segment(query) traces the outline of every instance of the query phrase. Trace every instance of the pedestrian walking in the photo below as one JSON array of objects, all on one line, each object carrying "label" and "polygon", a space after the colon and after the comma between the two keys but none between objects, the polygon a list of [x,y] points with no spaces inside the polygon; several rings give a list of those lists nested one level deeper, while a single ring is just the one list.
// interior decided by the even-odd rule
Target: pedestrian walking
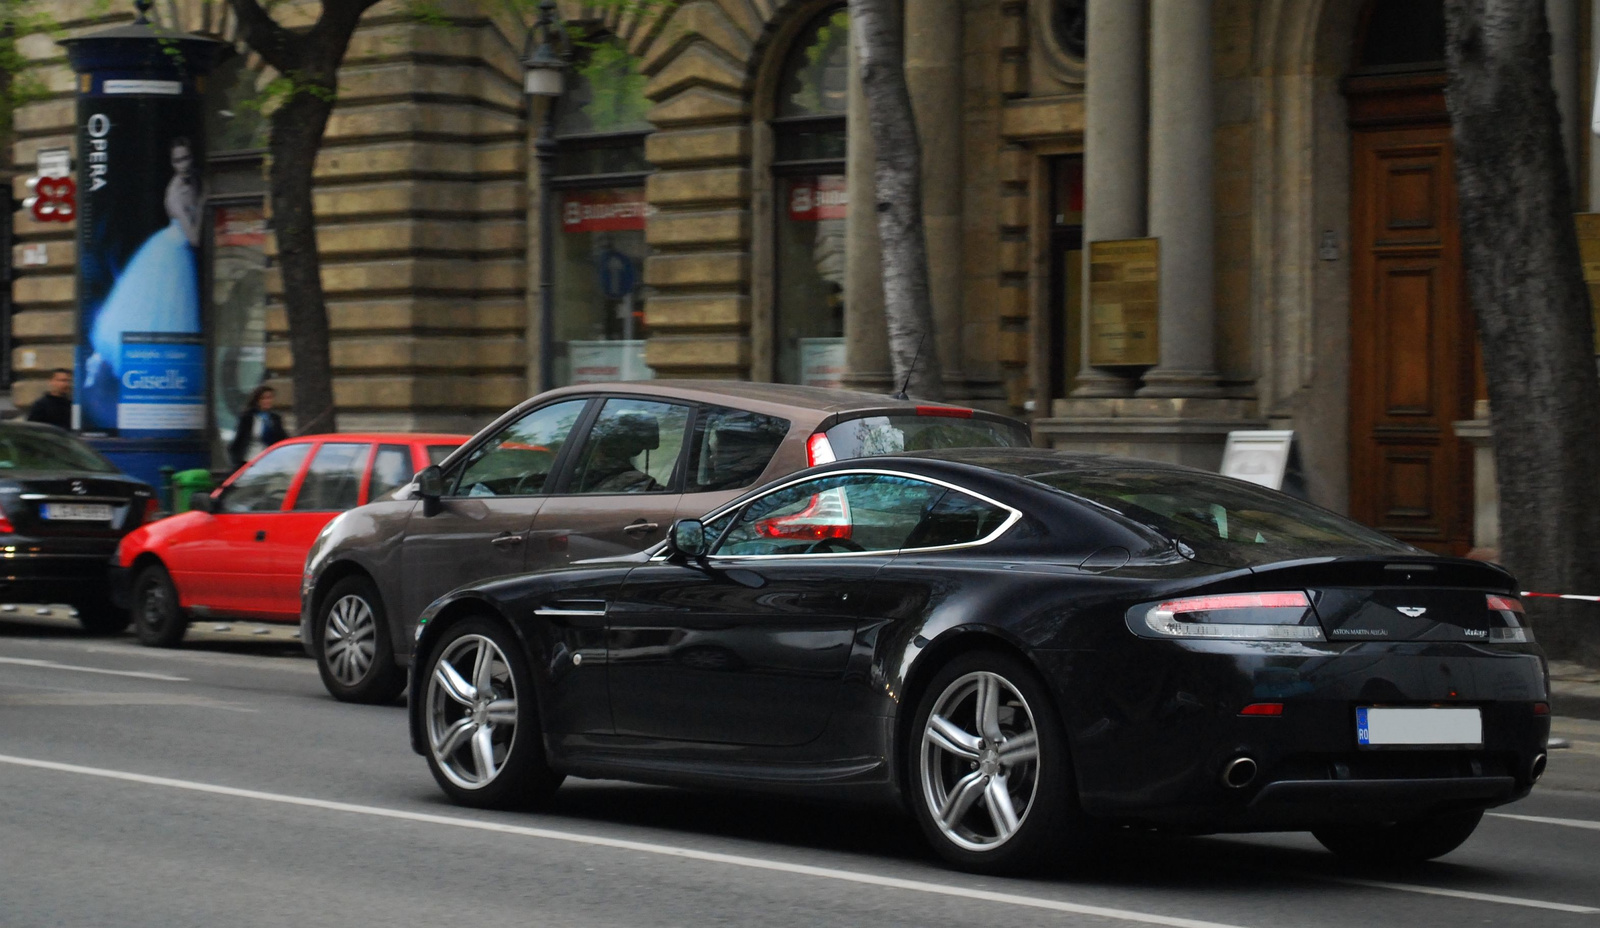
[{"label": "pedestrian walking", "polygon": [[73,382],[72,372],[64,368],[53,369],[47,388],[47,392],[39,397],[31,406],[26,417],[28,421],[49,424],[67,430],[72,429],[72,401],[71,397]]},{"label": "pedestrian walking", "polygon": [[261,385],[252,392],[245,408],[241,413],[234,437],[229,446],[230,459],[234,469],[238,469],[267,447],[288,437],[280,416],[271,410],[275,400],[275,391],[271,386]]}]

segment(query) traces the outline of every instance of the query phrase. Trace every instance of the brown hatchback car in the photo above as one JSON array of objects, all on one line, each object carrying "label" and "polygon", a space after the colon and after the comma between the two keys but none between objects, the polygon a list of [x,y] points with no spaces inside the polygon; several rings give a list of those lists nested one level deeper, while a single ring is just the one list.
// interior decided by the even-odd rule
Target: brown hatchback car
[{"label": "brown hatchback car", "polygon": [[635,553],[661,542],[674,519],[703,515],[751,488],[814,464],[849,458],[956,447],[1027,446],[1032,441],[1026,424],[1000,415],[956,406],[926,404],[865,393],[748,382],[648,381],[573,386],[543,393],[506,413],[445,460],[390,496],[342,514],[326,527],[307,556],[302,589],[302,637],[331,695],[350,702],[387,702],[404,689],[417,615],[435,599],[458,586],[490,577],[563,566],[574,561]]}]

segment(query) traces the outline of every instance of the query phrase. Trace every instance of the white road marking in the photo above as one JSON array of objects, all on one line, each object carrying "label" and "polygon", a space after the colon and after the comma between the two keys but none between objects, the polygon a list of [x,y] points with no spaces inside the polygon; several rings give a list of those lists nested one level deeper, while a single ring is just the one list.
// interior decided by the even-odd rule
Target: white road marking
[{"label": "white road marking", "polygon": [[1506,813],[1491,813],[1487,816],[1522,821],[1591,830],[1600,830],[1600,822],[1587,820],[1537,816]]},{"label": "white road marking", "polygon": [[5,755],[0,755],[0,763],[18,766],[288,805],[615,849],[915,892],[1174,928],[1240,928],[1228,924],[998,892],[821,867],[621,839],[317,799]]},{"label": "white road marking", "polygon": [[47,660],[6,657],[0,657],[0,663],[96,674],[119,676],[175,682],[190,682],[188,678],[178,676],[142,671],[128,671],[64,664]]},{"label": "white road marking", "polygon": [[1411,884],[1402,884],[1354,878],[1336,877],[1325,877],[1308,874],[1301,874],[1312,878],[1342,884],[1487,902],[1579,914],[1600,914],[1600,908],[1539,900]]}]

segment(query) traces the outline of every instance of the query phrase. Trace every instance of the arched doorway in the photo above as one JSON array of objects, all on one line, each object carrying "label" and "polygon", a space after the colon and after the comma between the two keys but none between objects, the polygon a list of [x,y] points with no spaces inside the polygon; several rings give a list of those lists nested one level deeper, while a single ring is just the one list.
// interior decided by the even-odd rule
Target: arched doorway
[{"label": "arched doorway", "polygon": [[1354,67],[1345,82],[1352,142],[1351,195],[1350,504],[1353,517],[1418,546],[1444,553],[1465,554],[1471,543],[1471,458],[1452,428],[1455,421],[1471,418],[1476,391],[1476,332],[1466,301],[1461,264],[1449,121],[1445,106],[1443,0],[1368,0],[1358,29]]}]

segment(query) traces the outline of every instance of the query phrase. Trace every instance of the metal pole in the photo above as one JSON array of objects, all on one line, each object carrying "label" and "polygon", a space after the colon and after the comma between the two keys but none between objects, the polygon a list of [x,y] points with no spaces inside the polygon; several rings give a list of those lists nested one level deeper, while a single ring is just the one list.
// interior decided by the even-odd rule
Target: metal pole
[{"label": "metal pole", "polygon": [[546,105],[541,128],[535,143],[535,151],[540,173],[540,241],[539,245],[540,333],[540,392],[550,390],[556,385],[553,370],[555,351],[554,344],[555,334],[553,276],[555,221],[556,208],[553,202],[552,179],[557,146],[554,136],[555,99],[550,99]]}]

